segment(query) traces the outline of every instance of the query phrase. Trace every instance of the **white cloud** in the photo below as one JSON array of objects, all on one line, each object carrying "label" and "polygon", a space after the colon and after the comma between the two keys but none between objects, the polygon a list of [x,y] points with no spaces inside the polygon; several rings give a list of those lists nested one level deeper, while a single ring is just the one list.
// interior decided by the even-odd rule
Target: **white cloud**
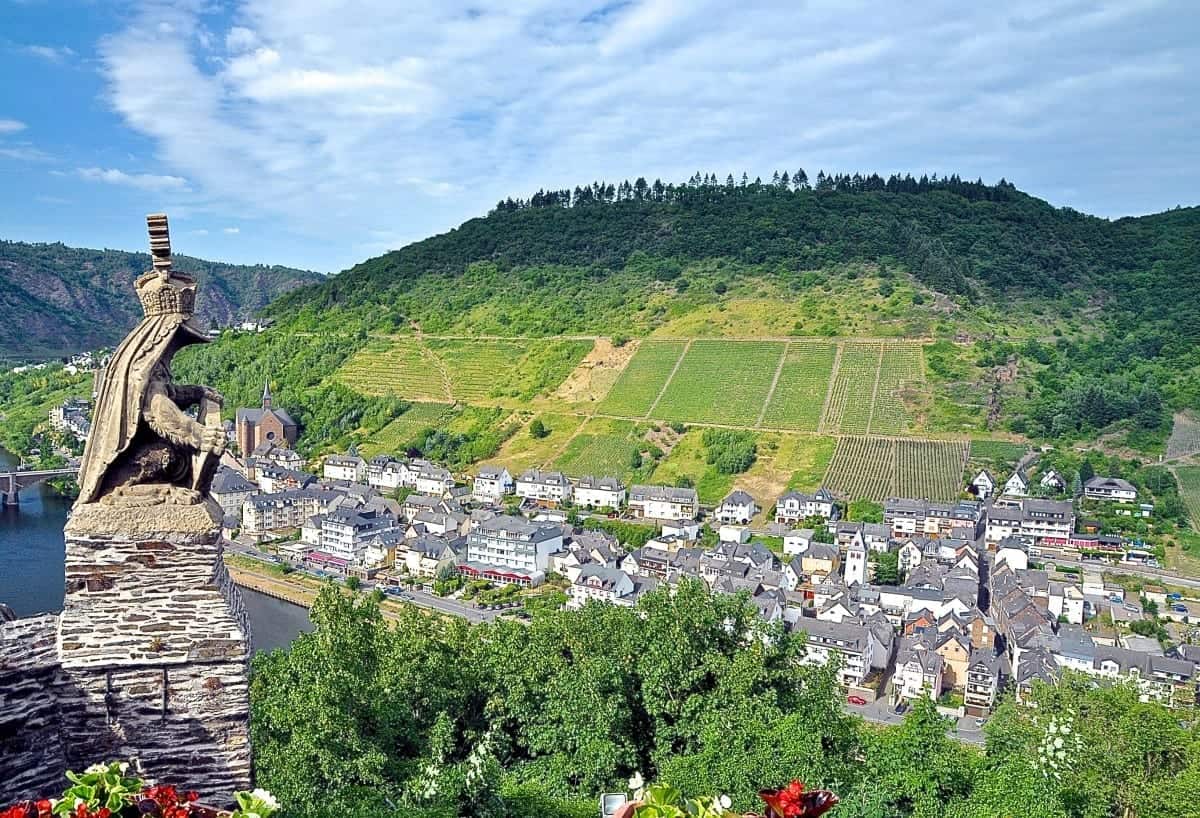
[{"label": "white cloud", "polygon": [[0,157],[18,161],[31,162],[48,161],[51,157],[43,151],[35,147],[26,144],[16,145],[7,145],[0,142]]},{"label": "white cloud", "polygon": [[[125,28],[99,45],[111,104],[129,126],[150,139],[171,176],[158,189],[192,188],[211,212],[244,213],[340,248],[310,265],[333,267],[358,260],[351,252],[445,229],[484,211],[501,197],[590,181],[647,175],[673,181],[700,172],[768,174],[775,168],[936,172],[1009,179],[1047,195],[1073,190],[1061,203],[1101,212],[1133,199],[1127,181],[1131,173],[1144,180],[1145,200],[1171,204],[1200,187],[1200,156],[1182,135],[1195,132],[1200,118],[1192,77],[1200,72],[1187,0],[1090,3],[1021,0],[1000,6],[901,5],[770,0],[732,6],[712,0],[597,0],[568,7],[550,0],[419,4],[372,0],[335,4],[240,0],[223,29],[183,5],[148,3]],[[1143,146],[1114,154],[1115,143]]]},{"label": "white cloud", "polygon": [[52,62],[62,62],[75,55],[74,49],[64,46],[30,45],[24,47],[24,52],[38,58]]},{"label": "white cloud", "polygon": [[236,227],[225,227],[222,232],[228,234],[236,234],[240,233],[240,228]]},{"label": "white cloud", "polygon": [[200,236],[205,236],[209,235],[209,230],[201,228],[189,231],[189,235]]},{"label": "white cloud", "polygon": [[127,173],[118,169],[107,169],[96,167],[77,168],[77,172],[80,177],[88,180],[128,186],[147,191],[186,191],[188,187],[187,179],[178,176],[141,173]]},{"label": "white cloud", "polygon": [[14,119],[0,119],[0,135],[15,133],[23,130],[27,127],[25,123]]}]

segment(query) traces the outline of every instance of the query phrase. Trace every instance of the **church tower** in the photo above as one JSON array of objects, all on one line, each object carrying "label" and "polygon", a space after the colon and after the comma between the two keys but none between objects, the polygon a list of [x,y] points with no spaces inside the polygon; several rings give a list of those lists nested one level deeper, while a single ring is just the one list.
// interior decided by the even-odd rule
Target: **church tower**
[{"label": "church tower", "polygon": [[262,409],[267,410],[272,409],[272,399],[269,387],[269,381],[264,381],[264,388],[262,396]]}]

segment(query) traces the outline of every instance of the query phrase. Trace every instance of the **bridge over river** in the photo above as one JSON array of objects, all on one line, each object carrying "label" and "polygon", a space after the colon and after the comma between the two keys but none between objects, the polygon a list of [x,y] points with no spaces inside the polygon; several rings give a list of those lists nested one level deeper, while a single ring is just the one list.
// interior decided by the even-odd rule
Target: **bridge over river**
[{"label": "bridge over river", "polygon": [[19,504],[19,494],[21,490],[30,488],[49,479],[57,477],[74,476],[78,473],[78,467],[65,467],[65,468],[42,470],[20,470],[0,472],[0,504],[14,506]]}]

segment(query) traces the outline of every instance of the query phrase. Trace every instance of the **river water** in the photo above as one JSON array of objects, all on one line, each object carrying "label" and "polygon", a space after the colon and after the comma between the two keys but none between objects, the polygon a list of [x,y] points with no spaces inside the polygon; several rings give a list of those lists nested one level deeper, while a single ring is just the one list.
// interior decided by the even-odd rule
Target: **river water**
[{"label": "river water", "polygon": [[[21,492],[19,508],[0,505],[0,602],[10,605],[19,617],[61,610],[64,596],[64,544],[63,529],[71,502],[61,497],[45,486]],[[247,589],[241,589],[252,629],[252,647],[256,650],[270,650],[287,646],[299,633],[313,629],[306,609]],[[0,471],[6,471],[16,463],[16,458],[0,448]]]}]

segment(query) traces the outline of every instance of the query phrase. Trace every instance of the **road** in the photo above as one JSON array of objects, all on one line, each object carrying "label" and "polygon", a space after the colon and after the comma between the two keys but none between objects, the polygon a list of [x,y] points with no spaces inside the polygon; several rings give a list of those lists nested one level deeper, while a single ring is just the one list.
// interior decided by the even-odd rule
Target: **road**
[{"label": "road", "polygon": [[1179,575],[1168,570],[1139,566],[1130,566],[1103,562],[1085,561],[1046,557],[1043,561],[1052,563],[1058,566],[1064,565],[1086,569],[1090,569],[1117,574],[1122,574],[1157,580],[1169,584],[1196,590],[1200,590],[1200,580]]},{"label": "road", "polygon": [[[418,590],[407,592],[403,598],[389,595],[388,599],[394,602],[406,602],[422,608],[443,614],[462,618],[473,624],[477,624],[492,621],[505,611],[499,610],[483,610],[459,601],[435,596]],[[280,564],[278,559],[244,543],[225,541],[224,546],[228,552],[260,561],[268,568]],[[297,567],[294,572],[320,581],[330,578],[330,574],[321,574],[315,571]],[[372,583],[364,582],[360,587],[361,592],[370,592],[375,587]],[[280,582],[287,582],[281,578]]]}]

